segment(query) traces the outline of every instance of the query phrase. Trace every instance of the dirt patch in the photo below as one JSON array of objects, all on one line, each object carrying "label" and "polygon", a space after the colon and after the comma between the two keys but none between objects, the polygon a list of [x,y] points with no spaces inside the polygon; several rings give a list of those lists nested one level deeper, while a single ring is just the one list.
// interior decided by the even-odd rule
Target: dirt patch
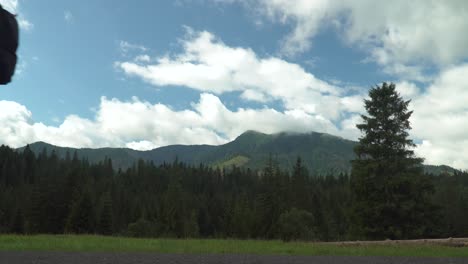
[{"label": "dirt patch", "polygon": [[434,245],[454,247],[468,247],[468,238],[448,238],[446,239],[429,239],[407,240],[394,240],[372,241],[355,241],[333,242],[327,242],[322,244],[328,244],[348,246],[357,246],[364,245],[362,246],[371,245]]}]

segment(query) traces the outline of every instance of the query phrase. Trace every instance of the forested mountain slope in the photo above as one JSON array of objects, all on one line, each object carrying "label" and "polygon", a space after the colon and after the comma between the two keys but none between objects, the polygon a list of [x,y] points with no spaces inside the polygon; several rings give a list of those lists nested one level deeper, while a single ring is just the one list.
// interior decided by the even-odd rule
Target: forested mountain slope
[{"label": "forested mountain slope", "polygon": [[[98,163],[107,157],[112,159],[114,168],[128,169],[139,159],[150,161],[159,164],[173,162],[176,158],[180,161],[189,164],[196,165],[200,163],[216,167],[230,167],[234,165],[254,169],[262,169],[271,155],[279,164],[281,168],[286,169],[291,168],[299,155],[303,160],[304,165],[314,174],[338,174],[342,172],[349,172],[351,167],[350,160],[354,159],[353,147],[358,143],[328,134],[314,132],[306,133],[280,133],[271,135],[253,131],[247,131],[231,142],[220,146],[198,145],[171,145],[147,151],[140,151],[124,148],[109,148],[91,149],[87,148],[79,149],[59,147],[42,142],[38,142],[30,145],[31,150],[37,154],[45,149],[48,153],[55,151],[59,157],[64,158],[68,153],[72,156],[76,152],[79,158],[85,158],[92,163]],[[452,173],[453,169],[447,166],[426,166],[426,171],[436,174],[447,173]]]}]

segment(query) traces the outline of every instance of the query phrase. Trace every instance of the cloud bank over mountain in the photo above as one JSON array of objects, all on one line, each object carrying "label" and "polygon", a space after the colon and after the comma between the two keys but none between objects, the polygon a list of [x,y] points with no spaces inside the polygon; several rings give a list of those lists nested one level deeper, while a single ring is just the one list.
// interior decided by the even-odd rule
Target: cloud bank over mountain
[{"label": "cloud bank over mountain", "polygon": [[[355,140],[360,136],[355,126],[364,112],[363,101],[372,83],[364,86],[350,84],[339,76],[333,81],[319,73],[319,69],[306,65],[308,51],[313,50],[323,32],[334,35],[344,49],[358,50],[361,57],[357,63],[372,64],[385,76],[385,81],[393,81],[404,98],[412,100],[411,107],[414,111],[411,135],[417,143],[416,153],[432,164],[444,164],[463,169],[468,168],[468,118],[468,79],[468,36],[464,33],[468,27],[468,1],[409,1],[397,0],[392,2],[339,0],[212,0],[200,2],[224,8],[236,7],[247,15],[249,26],[257,26],[259,31],[280,27],[275,36],[277,51],[265,52],[256,47],[226,39],[219,32],[226,27],[197,26],[180,23],[181,35],[163,41],[171,44],[170,48],[155,51],[151,41],[136,41],[123,38],[107,39],[98,43],[117,43],[117,54],[105,67],[130,89],[145,89],[150,85],[152,91],[177,89],[198,95],[181,108],[158,98],[147,99],[143,96],[119,96],[124,93],[110,91],[114,87],[102,87],[102,94],[95,97],[95,111],[90,115],[72,112],[53,124],[37,120],[27,104],[17,100],[3,99],[0,103],[0,143],[17,147],[36,141],[44,141],[61,146],[82,147],[128,147],[136,149],[148,149],[171,144],[221,144],[232,140],[246,130],[256,130],[267,133],[286,131],[311,131],[324,132]],[[57,19],[69,21],[67,31],[80,26],[80,12],[68,7],[57,14]],[[0,0],[4,7],[19,14],[21,19],[27,2],[12,0]],[[34,21],[24,20],[30,24],[29,34],[33,36],[39,27],[33,29]],[[180,1],[179,5],[201,5],[196,1]],[[48,65],[47,56],[41,56],[40,64]],[[144,30],[142,34],[160,36],[151,30]],[[234,98],[235,103],[227,102],[226,97]],[[29,30],[25,23],[22,31]],[[30,11],[27,17],[35,18]],[[28,78],[27,72],[20,78]],[[37,54],[28,54],[35,59]]]}]

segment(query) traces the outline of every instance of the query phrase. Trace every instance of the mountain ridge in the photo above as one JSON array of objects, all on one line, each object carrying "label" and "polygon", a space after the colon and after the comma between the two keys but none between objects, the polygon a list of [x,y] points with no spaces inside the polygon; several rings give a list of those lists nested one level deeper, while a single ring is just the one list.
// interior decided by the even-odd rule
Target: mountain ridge
[{"label": "mountain ridge", "polygon": [[[175,159],[193,165],[203,164],[215,167],[230,167],[234,165],[254,169],[262,169],[271,155],[275,158],[282,169],[290,170],[298,157],[302,158],[304,164],[312,174],[330,174],[334,175],[350,172],[351,165],[350,161],[355,158],[353,149],[357,142],[333,135],[311,131],[306,133],[294,132],[283,132],[272,134],[268,134],[252,130],[248,130],[232,141],[218,146],[210,145],[173,145],[165,146],[146,151],[136,150],[128,148],[114,148],[110,147],[100,148],[76,148],[56,146],[42,141],[29,144],[31,150],[37,154],[45,150],[50,154],[54,150],[59,157],[64,158],[68,151],[71,156],[76,151],[79,158],[87,158],[92,164],[103,160],[107,157],[112,159],[115,168],[127,169],[140,159],[152,161],[156,164],[161,164],[165,162],[173,162]],[[444,165],[440,166],[425,165],[425,171],[437,174],[445,173],[452,174],[455,169]],[[26,146],[17,149],[22,151]]]}]

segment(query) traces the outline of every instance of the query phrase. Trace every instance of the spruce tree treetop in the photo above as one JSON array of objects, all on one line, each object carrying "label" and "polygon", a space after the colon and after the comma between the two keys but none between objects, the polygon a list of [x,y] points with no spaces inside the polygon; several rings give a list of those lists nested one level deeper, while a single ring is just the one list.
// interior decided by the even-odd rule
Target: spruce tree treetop
[{"label": "spruce tree treetop", "polygon": [[411,148],[415,146],[412,140],[408,138],[409,136],[408,132],[411,128],[409,120],[413,112],[408,110],[410,100],[404,101],[397,91],[394,84],[383,83],[381,87],[375,87],[370,90],[369,95],[370,99],[365,100],[365,108],[370,116],[362,115],[363,123],[356,126],[365,135],[359,139],[360,143],[355,149],[358,159],[365,159],[384,160],[401,158],[410,160],[416,163],[421,163],[423,159],[414,158],[414,153]]}]

